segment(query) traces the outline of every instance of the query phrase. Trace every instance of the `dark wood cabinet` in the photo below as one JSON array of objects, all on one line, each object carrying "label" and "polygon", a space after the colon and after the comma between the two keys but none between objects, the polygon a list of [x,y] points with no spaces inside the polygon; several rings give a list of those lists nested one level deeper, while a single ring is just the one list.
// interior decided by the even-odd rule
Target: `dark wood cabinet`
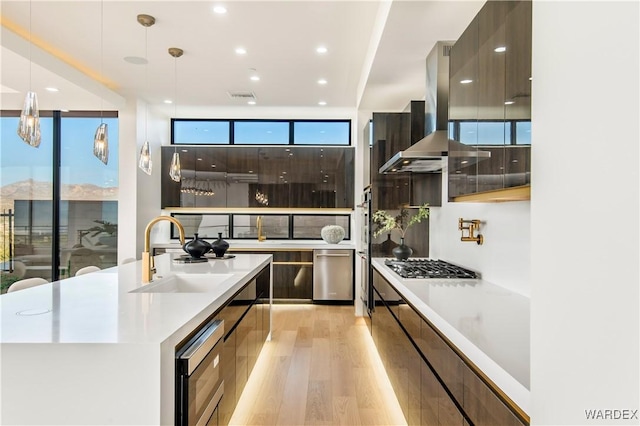
[{"label": "dark wood cabinet", "polygon": [[518,416],[474,370],[471,366],[466,363],[434,326],[405,301],[382,275],[374,270],[373,275],[375,309],[372,314],[372,337],[408,424],[439,425],[489,425],[520,426],[528,424],[523,413]]},{"label": "dark wood cabinet", "polygon": [[294,300],[296,299],[308,301],[312,300],[313,296],[313,249],[285,250],[244,250],[230,249],[229,252],[253,253],[270,254],[273,256],[273,299],[279,299]]},{"label": "dark wood cabinet", "polygon": [[225,320],[225,334],[223,350],[221,359],[224,384],[224,394],[219,404],[217,418],[220,425],[227,425],[252,371],[269,332],[269,320],[270,314],[268,293],[270,278],[270,266],[263,270],[241,290],[221,309],[215,314],[216,318]]},{"label": "dark wood cabinet", "polygon": [[373,113],[373,143],[371,153],[371,169],[372,205],[373,211],[380,210],[393,210],[410,203],[410,174],[379,174],[379,168],[383,165],[396,153],[411,146],[411,117],[409,113]]},{"label": "dark wood cabinet", "polygon": [[[214,207],[339,208],[354,208],[354,186],[355,160],[353,147],[279,146],[270,147],[220,146],[195,147],[191,146],[166,146],[162,148],[161,171],[162,188],[161,208],[182,207]],[[174,151],[180,154],[182,182],[173,182],[168,173]]]},{"label": "dark wood cabinet", "polygon": [[531,106],[531,1],[488,1],[452,47],[450,56],[449,139],[456,142],[450,142],[449,151],[457,154],[449,156],[449,201],[464,201],[470,198],[461,196],[480,193],[489,194],[502,191],[502,195],[487,196],[486,201],[517,199],[523,199],[522,192],[503,192],[508,188],[525,187],[530,184]]}]

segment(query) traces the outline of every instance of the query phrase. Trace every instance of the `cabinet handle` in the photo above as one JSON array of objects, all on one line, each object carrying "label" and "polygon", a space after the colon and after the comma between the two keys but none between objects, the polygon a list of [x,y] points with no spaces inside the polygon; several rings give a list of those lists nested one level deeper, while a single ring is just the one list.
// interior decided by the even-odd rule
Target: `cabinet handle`
[{"label": "cabinet handle", "polygon": [[313,262],[304,262],[288,261],[283,261],[281,262],[272,262],[273,265],[298,265],[309,266],[313,266]]},{"label": "cabinet handle", "polygon": [[177,358],[184,361],[187,363],[187,374],[191,375],[192,373],[216,344],[224,335],[224,321],[220,320],[214,320],[206,326],[208,328]]},{"label": "cabinet handle", "polygon": [[316,257],[349,257],[352,255],[348,254],[316,254]]}]

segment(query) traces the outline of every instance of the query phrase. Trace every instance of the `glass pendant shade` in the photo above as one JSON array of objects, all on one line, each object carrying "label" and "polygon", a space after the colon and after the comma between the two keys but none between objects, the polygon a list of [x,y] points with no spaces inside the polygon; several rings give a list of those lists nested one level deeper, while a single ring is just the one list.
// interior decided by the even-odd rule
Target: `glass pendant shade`
[{"label": "glass pendant shade", "polygon": [[28,91],[25,99],[24,106],[21,112],[17,133],[23,141],[33,147],[38,148],[41,141],[39,114],[36,92]]},{"label": "glass pendant shade", "polygon": [[108,162],[109,151],[108,142],[108,127],[106,123],[101,123],[98,127],[95,134],[94,141],[94,155],[101,161],[106,165]]},{"label": "glass pendant shade", "polygon": [[141,149],[138,167],[144,172],[150,176],[152,172],[152,162],[150,153],[149,142],[145,141]]},{"label": "glass pendant shade", "polygon": [[179,153],[175,152],[174,153],[172,159],[170,170],[170,176],[172,180],[176,182],[180,182],[181,180],[181,168],[180,164]]}]

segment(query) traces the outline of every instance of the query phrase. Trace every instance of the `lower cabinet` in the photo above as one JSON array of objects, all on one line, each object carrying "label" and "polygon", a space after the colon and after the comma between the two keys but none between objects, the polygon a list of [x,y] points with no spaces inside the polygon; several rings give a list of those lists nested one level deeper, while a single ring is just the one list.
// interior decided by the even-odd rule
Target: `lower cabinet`
[{"label": "lower cabinet", "polygon": [[242,249],[235,249],[231,248],[228,252],[241,253],[251,253],[272,254],[273,258],[273,299],[298,300],[305,300],[311,301],[313,297],[313,249],[264,250]]},{"label": "lower cabinet", "polygon": [[520,419],[462,359],[438,333],[435,327],[410,306],[377,271],[373,270],[374,300],[374,309],[372,313],[372,337],[402,410],[409,425],[452,425],[521,426],[529,423]]},{"label": "lower cabinet", "polygon": [[233,412],[256,362],[258,356],[269,333],[270,318],[269,295],[270,267],[263,270],[241,290],[220,310],[214,316],[225,321],[225,334],[223,350],[221,359],[224,384],[224,394],[219,404],[217,412],[218,425],[228,425]]}]

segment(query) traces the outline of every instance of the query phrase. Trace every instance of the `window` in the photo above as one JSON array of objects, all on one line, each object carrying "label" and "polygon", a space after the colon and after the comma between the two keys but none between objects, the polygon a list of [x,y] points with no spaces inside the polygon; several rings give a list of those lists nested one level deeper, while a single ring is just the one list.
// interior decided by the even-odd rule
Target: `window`
[{"label": "window", "polygon": [[[258,218],[262,216],[262,234],[269,240],[295,239],[316,240],[321,240],[321,229],[328,225],[341,225],[345,230],[345,239],[351,239],[351,216],[347,214],[263,214],[190,213],[172,213],[171,215],[180,221],[184,228],[187,240],[197,233],[200,238],[214,240],[218,238],[218,233],[222,233],[222,238],[229,239],[241,239],[258,240]],[[179,235],[176,227],[171,224],[171,239],[178,239]]]},{"label": "window", "polygon": [[311,145],[324,146],[351,146],[351,120],[264,120],[242,119],[238,120],[230,119],[171,119],[171,143],[186,145]]},{"label": "window", "polygon": [[230,144],[230,122],[227,120],[178,120],[172,119],[172,143],[179,144]]},{"label": "window", "polygon": [[322,228],[328,225],[338,225],[345,229],[345,239],[350,239],[350,215],[293,215],[293,239],[316,239],[320,238]]},{"label": "window", "polygon": [[305,145],[350,145],[350,121],[294,121],[294,144]]},{"label": "window", "polygon": [[[2,270],[2,292],[17,278],[41,277],[51,281],[72,275],[86,262],[105,268],[116,264],[118,173],[118,121],[115,113],[80,112],[67,113],[40,111],[42,141],[38,149],[28,146],[16,134],[19,111],[3,111],[2,116],[0,156],[0,177],[2,184],[1,258]],[[102,119],[109,127],[109,163],[105,165],[93,155],[93,136]],[[53,129],[60,128],[59,138]],[[53,190],[60,187],[60,195]]]},{"label": "window", "polygon": [[289,122],[281,121],[234,121],[234,131],[233,144],[289,144]]},{"label": "window", "polygon": [[254,240],[258,239],[258,217],[262,218],[262,234],[267,240],[280,239],[289,239],[289,231],[290,215],[252,215],[234,214],[232,219],[233,221],[232,238],[237,239],[250,239]]},{"label": "window", "polygon": [[531,121],[515,121],[516,135],[516,144],[521,145],[531,145]]},{"label": "window", "polygon": [[[227,214],[191,214],[175,213],[171,215],[179,220],[185,231],[185,238],[187,239],[197,233],[200,238],[217,239],[218,233],[222,233],[222,238],[230,238],[229,229],[230,216]],[[179,237],[177,229],[172,223],[171,228],[171,238],[176,239]]]}]

